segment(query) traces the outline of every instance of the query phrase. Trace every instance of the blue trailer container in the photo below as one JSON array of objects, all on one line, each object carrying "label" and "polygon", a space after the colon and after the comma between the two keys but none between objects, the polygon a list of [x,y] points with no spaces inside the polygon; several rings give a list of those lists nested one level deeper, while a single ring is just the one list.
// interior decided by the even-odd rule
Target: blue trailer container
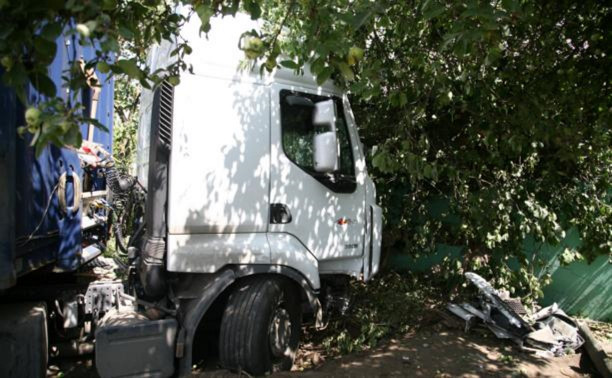
[{"label": "blue trailer container", "polygon": [[[46,376],[50,339],[59,345],[69,339],[58,338],[57,318],[68,321],[78,314],[75,298],[81,294],[75,274],[55,274],[75,271],[83,264],[98,256],[104,248],[108,232],[104,209],[88,206],[107,197],[104,170],[82,165],[77,150],[48,145],[38,157],[30,146],[31,135],[19,136],[16,128],[25,124],[25,109],[46,99],[32,86],[26,88],[27,104],[21,104],[13,89],[0,84],[0,353],[3,357],[0,366],[0,376]],[[76,96],[85,107],[86,115],[92,115],[95,108],[95,117],[107,130],[95,130],[90,141],[112,153],[113,109],[113,80],[106,75],[96,72],[100,86],[70,94],[63,85],[62,77],[72,65],[82,59],[86,61],[94,57],[94,48],[79,44],[78,35],[67,33],[56,40],[57,52],[53,61],[48,67],[48,75],[56,85],[56,94],[66,100]],[[89,125],[80,125],[84,140],[89,134]],[[64,323],[64,329],[77,325]],[[0,77],[4,74],[0,67]],[[69,309],[74,309],[68,317]],[[66,201],[60,201],[62,195]],[[38,270],[41,274],[32,273]]]},{"label": "blue trailer container", "polygon": [[[65,196],[69,206],[73,205],[74,181],[70,178],[74,173],[87,186],[83,188],[83,199],[94,194],[103,195],[105,184],[101,171],[82,168],[77,152],[72,149],[47,146],[37,158],[30,145],[31,136],[20,137],[15,130],[25,124],[24,116],[25,106],[19,102],[13,90],[0,84],[0,171],[2,175],[0,190],[0,291],[16,284],[17,278],[42,267],[46,267],[55,272],[68,272],[74,270],[100,253],[104,242],[101,238],[89,237],[86,227],[106,227],[99,224],[83,224],[83,206],[76,211],[61,211],[56,187],[62,175],[67,174]],[[49,76],[56,85],[57,95],[67,99],[70,94],[62,84],[62,76],[76,60],[82,59],[86,61],[95,55],[91,46],[81,46],[78,42],[78,35],[59,36],[57,40],[57,54],[48,69]],[[98,143],[107,151],[112,152],[113,109],[113,81],[104,74],[96,72],[101,88],[95,117],[106,127],[107,131],[96,129],[92,141]],[[31,86],[27,90],[28,106],[46,99]],[[78,94],[86,108],[91,105],[92,90],[85,90]],[[86,138],[89,125],[81,125],[82,135]]]}]

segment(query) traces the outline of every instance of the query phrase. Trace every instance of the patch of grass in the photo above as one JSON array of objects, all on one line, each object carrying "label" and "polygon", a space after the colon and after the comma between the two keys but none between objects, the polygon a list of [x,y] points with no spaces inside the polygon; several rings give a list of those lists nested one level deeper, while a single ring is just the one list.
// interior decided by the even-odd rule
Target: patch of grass
[{"label": "patch of grass", "polygon": [[518,364],[519,360],[515,357],[511,355],[502,354],[499,360],[503,363],[512,366],[514,366]]},{"label": "patch of grass", "polygon": [[366,284],[362,282],[352,281],[351,286],[351,305],[346,314],[330,319],[329,325],[325,330],[306,335],[306,342],[322,346],[326,355],[331,356],[371,349],[379,345],[393,336],[402,335],[422,323],[425,315],[431,308],[435,307],[441,303],[442,293],[427,282],[423,276],[412,274],[401,274],[394,272],[388,272],[373,279]]}]

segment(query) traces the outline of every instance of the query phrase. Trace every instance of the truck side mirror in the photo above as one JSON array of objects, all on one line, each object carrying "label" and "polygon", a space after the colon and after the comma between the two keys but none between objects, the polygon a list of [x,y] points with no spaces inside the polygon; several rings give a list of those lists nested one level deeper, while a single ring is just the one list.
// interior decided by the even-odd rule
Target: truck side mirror
[{"label": "truck side mirror", "polygon": [[314,160],[313,165],[316,172],[325,173],[330,173],[338,170],[339,154],[339,149],[336,131],[336,118],[337,116],[335,103],[332,99],[314,104],[313,123],[315,127],[317,126],[325,128],[327,130],[315,134],[313,143],[314,147]]}]

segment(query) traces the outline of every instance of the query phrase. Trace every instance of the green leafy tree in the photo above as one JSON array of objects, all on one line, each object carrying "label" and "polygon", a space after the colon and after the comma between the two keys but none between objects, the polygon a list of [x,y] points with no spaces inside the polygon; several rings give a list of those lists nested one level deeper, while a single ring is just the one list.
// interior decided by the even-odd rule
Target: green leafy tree
[{"label": "green leafy tree", "polygon": [[115,83],[114,115],[113,126],[113,157],[116,164],[124,171],[129,172],[134,162],[136,147],[136,142],[139,117],[138,117],[140,93],[141,89],[138,82],[123,75],[116,78]]},{"label": "green leafy tree", "polygon": [[[33,143],[39,150],[49,143],[80,145],[79,122],[87,122],[76,97],[65,102],[57,97],[45,70],[55,53],[52,41],[61,33],[79,34],[82,42],[95,47],[96,56],[81,69],[75,61],[63,84],[75,91],[88,85],[87,68],[124,75],[150,89],[165,79],[177,85],[179,70],[189,69],[183,59],[192,49],[178,37],[178,31],[189,15],[177,12],[177,6],[190,6],[201,20],[203,33],[209,31],[211,16],[235,14],[239,9],[268,21],[262,32],[248,31],[241,45],[248,60],[261,62],[260,69],[270,71],[279,65],[301,72],[309,68],[320,83],[330,78],[349,90],[364,139],[372,156],[370,170],[375,176],[386,219],[385,248],[415,255],[434,253],[439,243],[464,247],[462,260],[447,259],[441,271],[452,283],[456,273],[474,269],[527,297],[537,297],[548,276],[538,274],[542,263],[540,255],[526,256],[522,248],[526,237],[541,243],[558,244],[572,226],[579,230],[583,242],[579,252],[568,250],[563,259],[612,255],[612,218],[610,180],[612,162],[610,120],[612,115],[610,23],[611,9],[607,3],[595,0],[542,2],[524,0],[470,1],[254,0],[133,1],[123,0],[48,2],[0,0],[0,62],[5,70],[1,80],[14,87],[23,102],[25,85],[30,83],[50,98],[26,112],[26,130],[34,135]],[[175,40],[174,64],[152,72],[145,61],[147,47],[162,40]],[[440,211],[432,211],[432,203],[442,204]],[[122,42],[128,51],[119,51]]]},{"label": "green leafy tree", "polygon": [[[610,175],[612,166],[611,131],[612,100],[610,74],[611,57],[609,21],[612,14],[610,6],[598,1],[571,2],[497,1],[341,1],[322,2],[304,0],[286,5],[269,0],[263,14],[277,26],[286,27],[280,39],[280,50],[288,55],[281,65],[298,70],[305,63],[310,63],[312,72],[322,81],[332,76],[351,92],[366,144],[373,147],[372,170],[375,174],[386,217],[385,242],[387,249],[417,255],[434,253],[438,244],[462,245],[464,253],[460,260],[446,259],[442,271],[448,278],[467,270],[475,270],[495,279],[496,284],[531,298],[541,295],[540,287],[551,278],[540,270],[544,263],[538,254],[527,256],[523,247],[525,238],[532,238],[538,243],[560,244],[569,228],[578,228],[582,241],[580,252],[568,250],[560,257],[566,261],[583,257],[590,260],[602,254],[612,257],[612,219]],[[432,203],[442,204],[440,211],[432,211]]]},{"label": "green leafy tree", "polygon": [[[26,123],[19,132],[33,134],[31,143],[38,153],[50,143],[60,146],[81,146],[79,124],[92,123],[98,127],[103,126],[83,112],[84,108],[80,101],[79,90],[101,85],[87,73],[94,68],[103,73],[126,76],[148,89],[153,88],[165,80],[178,85],[178,73],[188,68],[183,58],[192,50],[180,37],[180,27],[195,11],[202,20],[202,30],[207,31],[210,27],[208,22],[211,17],[221,14],[234,14],[238,9],[240,1],[105,0],[89,1],[75,1],[0,0],[0,63],[3,69],[2,82],[14,88],[20,101],[28,107],[26,114]],[[69,90],[70,96],[65,100],[56,94],[60,90],[48,76],[48,67],[57,54],[56,39],[62,34],[66,36],[77,35],[82,46],[92,46],[96,56],[84,62],[77,60],[70,62],[70,68],[64,73],[62,87]],[[147,50],[154,44],[159,44],[163,40],[173,41],[174,47],[171,53],[175,58],[170,65],[153,70],[146,63]],[[36,104],[28,104],[26,89],[30,84],[47,99]],[[185,14],[181,12],[181,7],[191,6],[192,11]],[[256,6],[249,6],[251,12],[256,12]]]}]

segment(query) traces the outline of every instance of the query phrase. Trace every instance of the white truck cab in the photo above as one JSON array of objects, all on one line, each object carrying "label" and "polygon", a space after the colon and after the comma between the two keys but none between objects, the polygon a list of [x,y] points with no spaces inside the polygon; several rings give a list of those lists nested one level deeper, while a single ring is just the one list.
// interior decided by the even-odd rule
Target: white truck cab
[{"label": "white truck cab", "polygon": [[[142,247],[139,272],[146,300],[157,301],[167,298],[169,289],[182,314],[181,325],[187,331],[177,336],[177,344],[181,346],[181,365],[189,369],[195,328],[214,303],[223,305],[219,341],[219,353],[222,364],[229,368],[240,368],[255,374],[291,367],[299,337],[302,302],[306,302],[320,319],[323,287],[341,275],[368,281],[379,269],[381,238],[381,210],[375,201],[375,187],[368,173],[355,121],[347,96],[329,81],[319,86],[306,67],[303,76],[283,67],[263,76],[257,67],[251,70],[237,70],[245,55],[237,46],[242,32],[258,27],[248,16],[213,20],[209,36],[200,35],[200,22],[193,16],[181,33],[194,50],[188,59],[194,70],[182,72],[179,84],[174,87],[166,83],[154,92],[143,92],[138,143],[138,178],[147,189],[147,235]],[[169,63],[169,45],[152,48],[151,64],[154,69]]]}]

